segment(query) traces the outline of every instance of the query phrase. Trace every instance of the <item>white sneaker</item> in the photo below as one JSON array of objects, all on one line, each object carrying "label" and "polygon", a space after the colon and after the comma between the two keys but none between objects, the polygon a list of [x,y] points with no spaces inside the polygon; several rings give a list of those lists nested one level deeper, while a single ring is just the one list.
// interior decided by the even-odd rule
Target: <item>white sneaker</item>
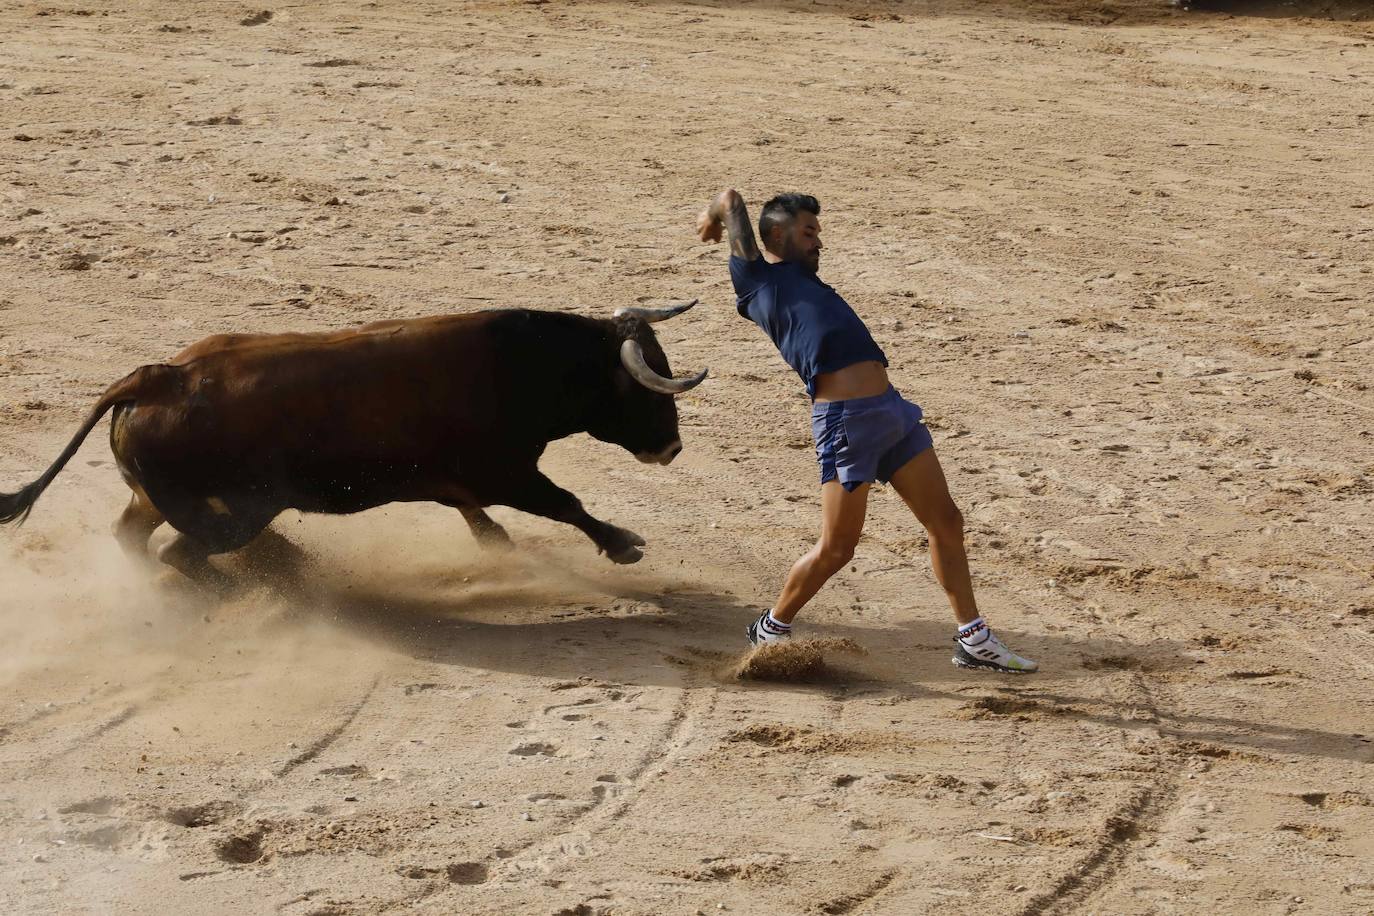
[{"label": "white sneaker", "polygon": [[1032,673],[1038,670],[1038,663],[1015,653],[1003,644],[996,635],[989,631],[986,639],[974,646],[967,645],[956,636],[954,640],[957,648],[951,662],[959,667],[969,669],[986,669],[1015,674]]},{"label": "white sneaker", "polygon": [[791,632],[780,632],[766,624],[770,612],[766,612],[749,625],[746,632],[750,644],[757,647],[764,644],[784,641],[791,638]]}]

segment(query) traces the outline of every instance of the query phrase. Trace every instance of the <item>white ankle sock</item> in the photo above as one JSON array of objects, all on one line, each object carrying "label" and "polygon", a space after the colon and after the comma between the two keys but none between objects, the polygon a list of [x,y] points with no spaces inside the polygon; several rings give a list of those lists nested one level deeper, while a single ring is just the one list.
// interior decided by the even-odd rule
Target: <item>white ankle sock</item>
[{"label": "white ankle sock", "polygon": [[992,633],[983,617],[979,616],[972,621],[959,627],[957,633],[958,639],[966,646],[971,647],[982,644]]},{"label": "white ankle sock", "polygon": [[763,618],[760,623],[760,628],[769,635],[782,636],[790,634],[792,628],[791,624],[780,622],[773,616],[773,612],[771,609]]}]

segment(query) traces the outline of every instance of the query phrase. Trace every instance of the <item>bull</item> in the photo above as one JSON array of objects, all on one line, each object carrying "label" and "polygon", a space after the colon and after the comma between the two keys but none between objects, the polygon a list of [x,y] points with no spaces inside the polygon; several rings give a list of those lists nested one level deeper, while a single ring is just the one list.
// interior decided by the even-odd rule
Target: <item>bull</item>
[{"label": "bull", "polygon": [[207,558],[248,545],[286,508],[308,513],[348,514],[395,502],[428,501],[456,508],[483,545],[509,545],[507,532],[483,510],[501,504],[577,527],[615,564],[641,560],[644,538],[591,516],[576,497],[541,473],[537,464],[548,443],[581,432],[624,448],[646,463],[669,464],[682,449],[674,397],[702,383],[708,372],[675,380],[650,324],[683,313],[697,300],[660,309],[620,308],[610,320],[520,308],[382,322],[334,333],[216,335],[195,343],[167,363],[142,366],[106,389],[61,455],[38,479],[13,494],[0,494],[0,523],[21,522],[106,412],[111,412],[110,443],[118,467],[133,496],[113,528],[126,554],[147,561],[150,536],[165,521],[177,534],[156,553],[159,560],[206,588],[222,591],[231,583]]}]

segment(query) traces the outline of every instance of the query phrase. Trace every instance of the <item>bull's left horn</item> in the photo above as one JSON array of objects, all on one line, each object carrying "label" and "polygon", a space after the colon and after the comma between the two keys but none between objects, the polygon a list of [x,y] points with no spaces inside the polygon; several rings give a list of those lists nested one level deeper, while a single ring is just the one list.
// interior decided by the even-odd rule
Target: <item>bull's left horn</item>
[{"label": "bull's left horn", "polygon": [[640,318],[649,323],[654,323],[666,320],[687,311],[698,303],[700,299],[694,299],[689,301],[676,303],[662,308],[624,307],[615,310],[613,317],[617,318],[629,316]]},{"label": "bull's left horn", "polygon": [[709,371],[704,369],[699,373],[689,378],[681,379],[666,378],[658,374],[646,364],[641,344],[631,339],[623,342],[620,351],[622,362],[626,369],[637,382],[650,390],[667,395],[677,395],[692,389],[704,381]]}]

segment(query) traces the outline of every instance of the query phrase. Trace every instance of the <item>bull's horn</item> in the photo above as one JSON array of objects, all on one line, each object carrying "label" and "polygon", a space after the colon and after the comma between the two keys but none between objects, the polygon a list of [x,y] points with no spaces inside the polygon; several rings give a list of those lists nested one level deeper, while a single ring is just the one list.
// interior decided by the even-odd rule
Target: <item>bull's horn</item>
[{"label": "bull's horn", "polygon": [[681,379],[666,378],[658,374],[646,364],[641,344],[631,339],[623,342],[620,351],[622,362],[626,369],[637,382],[650,390],[667,395],[679,395],[697,386],[707,377],[708,371],[704,369],[696,375],[689,378]]},{"label": "bull's horn", "polygon": [[694,299],[689,301],[676,303],[663,308],[623,307],[614,311],[613,317],[617,318],[629,316],[640,318],[649,323],[660,322],[676,316],[690,309],[698,303],[699,299]]}]

